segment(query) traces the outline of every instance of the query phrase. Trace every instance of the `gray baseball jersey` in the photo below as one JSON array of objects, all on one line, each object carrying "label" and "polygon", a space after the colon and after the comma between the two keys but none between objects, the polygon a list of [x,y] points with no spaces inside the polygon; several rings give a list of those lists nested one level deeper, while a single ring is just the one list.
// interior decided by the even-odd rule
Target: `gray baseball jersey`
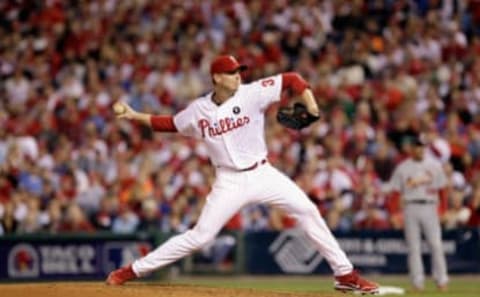
[{"label": "gray baseball jersey", "polygon": [[389,186],[389,190],[394,190],[402,193],[403,200],[407,201],[412,200],[431,200],[436,201],[438,198],[438,190],[446,185],[447,179],[441,164],[435,160],[429,158],[425,158],[421,161],[416,161],[410,158],[409,158],[398,165],[393,174],[388,186]]}]

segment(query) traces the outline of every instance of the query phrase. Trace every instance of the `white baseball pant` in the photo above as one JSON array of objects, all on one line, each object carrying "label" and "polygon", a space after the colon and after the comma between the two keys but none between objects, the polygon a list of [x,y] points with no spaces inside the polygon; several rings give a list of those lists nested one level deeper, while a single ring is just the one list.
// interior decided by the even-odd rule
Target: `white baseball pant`
[{"label": "white baseball pant", "polygon": [[217,167],[216,178],[197,223],[192,229],[171,238],[150,253],[134,262],[132,267],[137,276],[144,276],[192,253],[212,240],[231,217],[246,205],[254,203],[265,203],[282,209],[296,220],[298,225],[312,241],[321,255],[325,257],[333,271],[335,276],[347,274],[351,272],[353,268],[351,263],[339,245],[315,206],[301,189],[289,178],[271,165],[267,163],[249,171],[240,172]]}]

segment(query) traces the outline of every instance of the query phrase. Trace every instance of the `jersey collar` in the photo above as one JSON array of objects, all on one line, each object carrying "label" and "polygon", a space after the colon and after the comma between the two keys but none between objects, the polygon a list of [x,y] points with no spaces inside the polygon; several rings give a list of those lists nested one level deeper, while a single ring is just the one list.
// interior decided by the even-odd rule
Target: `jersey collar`
[{"label": "jersey collar", "polygon": [[235,93],[233,93],[233,95],[223,102],[222,103],[218,103],[214,101],[214,96],[215,92],[213,91],[211,92],[209,97],[210,97],[209,101],[214,105],[217,107],[219,107],[223,105],[227,102],[233,98],[237,95],[239,90],[237,89]]}]

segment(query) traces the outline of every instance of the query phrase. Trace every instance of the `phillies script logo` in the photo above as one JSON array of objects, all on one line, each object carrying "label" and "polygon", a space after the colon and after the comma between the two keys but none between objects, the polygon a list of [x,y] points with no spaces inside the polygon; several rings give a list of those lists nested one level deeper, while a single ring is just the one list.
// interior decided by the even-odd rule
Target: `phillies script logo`
[{"label": "phillies script logo", "polygon": [[208,120],[202,119],[198,121],[198,125],[201,130],[202,134],[202,138],[205,138],[206,132],[211,137],[220,135],[241,127],[249,123],[251,119],[247,116],[243,116],[245,117],[241,117],[234,119],[233,117],[221,119],[218,123],[216,121],[212,126]]}]

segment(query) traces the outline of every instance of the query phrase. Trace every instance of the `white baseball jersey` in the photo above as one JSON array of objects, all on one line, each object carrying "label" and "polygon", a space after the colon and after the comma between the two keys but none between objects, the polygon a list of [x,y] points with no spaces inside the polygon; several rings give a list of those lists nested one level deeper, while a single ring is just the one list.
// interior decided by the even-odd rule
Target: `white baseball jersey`
[{"label": "white baseball jersey", "polygon": [[277,75],[246,84],[241,84],[233,96],[219,106],[212,101],[213,92],[195,100],[185,109],[174,116],[173,121],[179,133],[199,139],[203,139],[208,147],[209,157],[215,166],[237,169],[244,169],[267,157],[267,149],[264,132],[264,113],[267,107],[272,103],[279,101],[282,89],[282,75]]}]

